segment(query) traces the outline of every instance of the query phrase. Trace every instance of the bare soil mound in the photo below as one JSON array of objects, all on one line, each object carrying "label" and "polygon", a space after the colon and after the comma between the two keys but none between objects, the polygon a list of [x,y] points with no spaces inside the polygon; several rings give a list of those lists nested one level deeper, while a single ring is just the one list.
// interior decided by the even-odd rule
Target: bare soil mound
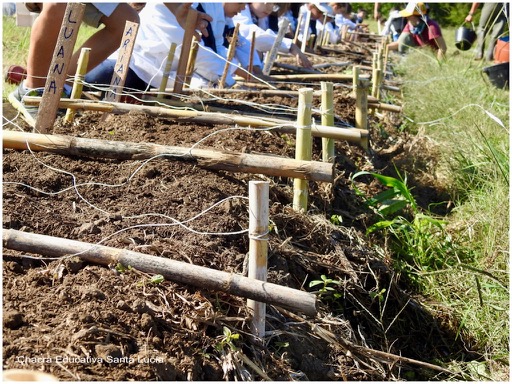
[{"label": "bare soil mound", "polygon": [[[336,142],[335,182],[331,184],[309,182],[310,197],[308,214],[292,211],[293,181],[276,177],[203,169],[193,162],[157,157],[146,162],[65,156],[41,152],[3,150],[3,228],[101,244],[245,275],[248,247],[248,181],[263,180],[270,181],[269,281],[296,289],[319,291],[308,284],[326,275],[328,290],[319,293],[319,312],[315,319],[267,305],[267,335],[261,344],[250,336],[246,299],[155,278],[127,266],[98,266],[73,257],[54,260],[3,249],[3,369],[20,368],[43,370],[67,381],[222,380],[350,380],[447,379],[450,374],[423,363],[437,364],[468,352],[453,335],[458,326],[445,314],[429,312],[398,280],[386,259],[375,251],[374,243],[364,233],[371,216],[351,186],[350,176],[360,169],[393,175],[395,162],[414,172],[414,190],[421,204],[442,201],[443,191],[436,188],[429,169],[436,156],[426,145],[410,145],[410,138],[397,130],[399,116],[385,113],[377,124],[375,116],[370,124],[371,153],[344,142]],[[168,145],[294,157],[294,136],[273,132],[184,123],[138,113],[114,116],[103,122],[100,113],[86,112],[68,127],[58,120],[53,133],[115,141],[146,142]],[[354,106],[347,91],[338,90],[335,101],[337,120],[354,126]],[[247,96],[242,98],[260,106],[296,106],[295,98]],[[218,101],[238,113],[249,113],[237,101]],[[362,186],[371,193],[380,188],[368,179]],[[319,160],[321,140],[314,139],[314,159]],[[339,224],[330,223],[332,214],[342,219]],[[19,129],[12,124],[4,129]]]}]

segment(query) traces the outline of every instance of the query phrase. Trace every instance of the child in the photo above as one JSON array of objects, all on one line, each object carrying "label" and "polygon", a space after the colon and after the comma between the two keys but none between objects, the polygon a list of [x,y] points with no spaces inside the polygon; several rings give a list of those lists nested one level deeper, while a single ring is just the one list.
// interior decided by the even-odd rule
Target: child
[{"label": "child", "polygon": [[[172,64],[168,85],[172,88],[181,53],[188,56],[189,52],[181,52],[181,47],[185,31],[180,25],[175,17],[163,3],[148,2],[140,12],[140,24],[138,33],[135,43],[125,84],[125,88],[130,88],[144,91],[151,87],[158,88],[162,82],[164,69],[171,44],[175,42],[177,46]],[[195,62],[195,70],[192,76],[190,86],[192,88],[210,87],[218,83],[224,72],[227,49],[222,46],[224,29],[228,23],[222,3],[202,3],[205,13],[211,16],[210,32],[202,35],[210,35],[213,30],[214,45],[220,52],[216,52],[211,48],[206,47],[201,40]],[[115,54],[86,75],[85,79],[86,83],[103,84],[109,84],[112,76],[117,57]],[[243,62],[248,64],[248,54],[250,50],[250,44],[242,39],[237,46],[237,51],[235,56]],[[224,86],[229,87],[233,86],[235,82],[233,75],[237,68],[237,63],[230,66]],[[227,8],[229,13],[233,12],[231,7],[237,6],[233,4]]]},{"label": "child", "polygon": [[[334,44],[338,41],[339,34],[332,22],[335,16],[332,7],[326,3],[305,3],[300,9],[299,14],[302,14],[302,19],[301,24],[299,27],[299,40],[309,40],[312,35],[315,35],[315,39],[323,33],[329,34],[329,41]],[[308,12],[310,12],[310,22],[308,26],[305,26]]]},{"label": "child", "polygon": [[389,50],[397,50],[402,54],[410,47],[430,47],[436,54],[438,60],[444,60],[447,47],[438,23],[431,19],[427,15],[427,8],[424,3],[409,3],[405,9],[400,12],[400,16],[407,18],[407,24],[400,35],[397,41],[387,45]]},{"label": "child", "polygon": [[[271,3],[249,3],[240,13],[233,18],[233,21],[240,24],[240,34],[250,41],[252,38],[252,33],[255,32],[255,49],[261,54],[270,51],[277,36],[276,32],[270,26],[268,17],[274,10],[277,4]],[[284,37],[278,51],[285,53],[289,53],[295,56],[298,65],[307,68],[312,68],[312,64],[307,57],[291,39]]]}]

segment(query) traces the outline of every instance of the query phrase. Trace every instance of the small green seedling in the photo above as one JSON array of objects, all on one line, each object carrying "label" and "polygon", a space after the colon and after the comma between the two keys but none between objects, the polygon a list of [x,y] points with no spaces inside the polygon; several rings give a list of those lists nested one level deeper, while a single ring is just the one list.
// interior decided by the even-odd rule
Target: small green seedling
[{"label": "small green seedling", "polygon": [[152,276],[150,280],[148,281],[152,284],[159,284],[165,281],[164,277],[162,275],[158,274],[153,276]]},{"label": "small green seedling", "polygon": [[318,292],[319,296],[325,296],[331,293],[333,293],[333,298],[336,299],[342,296],[338,293],[334,293],[332,292],[336,290],[335,289],[332,285],[341,285],[341,282],[339,280],[335,280],[330,278],[327,278],[326,275],[321,275],[321,280],[314,280],[309,283],[309,288],[314,287],[319,285],[323,285],[319,288]]},{"label": "small green seedling", "polygon": [[223,351],[225,347],[227,347],[233,351],[236,351],[238,348],[234,345],[234,341],[239,339],[240,335],[237,333],[232,333],[230,329],[224,326],[223,329],[223,336],[222,336],[220,341],[215,345],[215,347],[219,352]]}]

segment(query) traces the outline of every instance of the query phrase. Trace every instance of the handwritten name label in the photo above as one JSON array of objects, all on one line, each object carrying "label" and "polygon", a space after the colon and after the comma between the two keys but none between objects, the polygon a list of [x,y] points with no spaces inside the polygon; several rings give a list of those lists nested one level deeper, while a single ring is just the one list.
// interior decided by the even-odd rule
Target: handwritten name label
[{"label": "handwritten name label", "polygon": [[117,60],[115,65],[112,79],[110,85],[110,89],[107,93],[104,98],[105,101],[118,102],[120,98],[126,79],[129,67],[129,64],[138,30],[139,24],[127,21],[120,46]]},{"label": "handwritten name label", "polygon": [[78,33],[85,9],[85,4],[81,3],[69,3],[66,8],[60,32],[54,52],[47,79],[45,84],[45,88],[39,108],[38,116],[36,122],[35,130],[41,133],[46,133],[50,127],[52,127],[55,120],[59,102],[66,78],[69,65],[72,56]]}]

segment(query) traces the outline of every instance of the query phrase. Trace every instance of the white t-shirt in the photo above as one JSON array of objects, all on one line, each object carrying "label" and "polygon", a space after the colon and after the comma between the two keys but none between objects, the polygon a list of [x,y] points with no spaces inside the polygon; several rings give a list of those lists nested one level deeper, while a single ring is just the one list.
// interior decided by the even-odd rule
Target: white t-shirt
[{"label": "white t-shirt", "polygon": [[[144,81],[154,87],[159,87],[162,81],[163,73],[172,41],[177,44],[174,58],[172,63],[168,86],[171,87],[175,77],[178,66],[184,34],[184,30],[178,23],[173,13],[162,3],[148,2],[140,13],[140,24],[130,64],[130,68]],[[208,82],[215,83],[222,77],[225,65],[225,59],[221,58],[201,42],[195,62],[195,71],[191,81],[191,87],[209,86]],[[221,3],[215,3],[216,7],[215,13],[209,8],[210,15],[216,19],[212,24],[213,28],[220,18],[219,8],[222,13],[222,20],[224,20],[223,8]],[[228,72],[225,85],[229,87],[236,82]],[[231,65],[229,73],[236,71],[236,66]],[[110,57],[117,58],[116,54]]]},{"label": "white t-shirt", "polygon": [[[252,38],[252,32],[255,32],[255,49],[260,52],[263,53],[267,52],[271,50],[277,35],[274,31],[268,28],[268,21],[267,24],[267,29],[262,28],[253,22],[252,16],[250,10],[249,5],[246,5],[245,9],[241,12],[233,17],[233,23],[240,23],[239,31],[242,36],[250,42]],[[288,53],[292,44],[292,40],[288,38],[283,38],[282,42],[278,50],[283,53]]]},{"label": "white t-shirt", "polygon": [[[299,9],[299,19],[302,13],[301,24],[298,26],[299,30],[298,39],[302,41],[304,37],[308,40],[312,32],[309,25],[306,25],[307,14],[309,11],[306,3]],[[329,41],[334,44],[338,42],[339,33],[335,27],[334,27],[330,21],[325,24],[325,33],[329,33]],[[323,30],[323,20],[316,20],[316,24],[315,24],[318,36]]]}]

